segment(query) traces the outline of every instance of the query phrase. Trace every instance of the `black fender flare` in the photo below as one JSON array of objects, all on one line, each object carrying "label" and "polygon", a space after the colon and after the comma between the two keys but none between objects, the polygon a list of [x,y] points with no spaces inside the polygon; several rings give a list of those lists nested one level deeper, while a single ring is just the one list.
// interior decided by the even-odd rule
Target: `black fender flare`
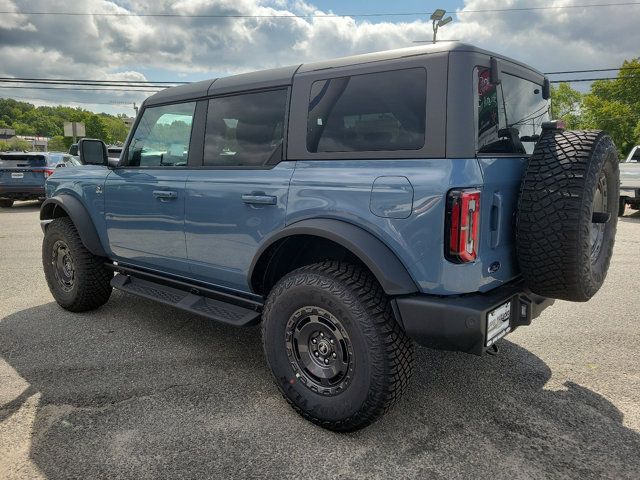
[{"label": "black fender flare", "polygon": [[68,194],[63,194],[46,199],[43,203],[40,210],[40,219],[43,224],[48,220],[52,220],[61,216],[55,213],[57,209],[62,209],[71,220],[75,226],[82,242],[87,249],[94,255],[106,257],[107,255],[100,241],[100,238],[93,222],[86,208],[78,198]]},{"label": "black fender flare", "polygon": [[253,259],[248,272],[249,285],[253,286],[253,277],[254,271],[262,256],[268,248],[278,241],[291,236],[300,235],[314,236],[330,240],[344,247],[361,260],[373,274],[379,282],[386,293],[390,295],[404,295],[418,292],[417,286],[408,271],[392,250],[378,238],[364,229],[344,221],[332,219],[321,218],[303,220],[289,225],[271,236],[260,246]]}]

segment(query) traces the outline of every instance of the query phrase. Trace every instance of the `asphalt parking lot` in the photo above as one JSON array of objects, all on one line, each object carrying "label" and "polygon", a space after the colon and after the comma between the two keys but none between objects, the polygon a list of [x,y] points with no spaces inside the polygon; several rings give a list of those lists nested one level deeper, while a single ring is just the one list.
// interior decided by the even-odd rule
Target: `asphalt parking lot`
[{"label": "asphalt parking lot", "polygon": [[0,213],[0,478],[323,478],[555,478],[640,478],[640,213],[629,210],[619,223],[616,248],[606,284],[592,301],[584,304],[556,303],[529,327],[522,328],[501,342],[501,354],[482,358],[417,348],[416,369],[410,390],[393,411],[368,429],[352,434],[334,434],[309,424],[292,411],[274,388],[263,358],[258,328],[238,330],[115,291],[109,303],[94,313],[72,314],[54,304],[42,275],[37,204],[24,202]]}]

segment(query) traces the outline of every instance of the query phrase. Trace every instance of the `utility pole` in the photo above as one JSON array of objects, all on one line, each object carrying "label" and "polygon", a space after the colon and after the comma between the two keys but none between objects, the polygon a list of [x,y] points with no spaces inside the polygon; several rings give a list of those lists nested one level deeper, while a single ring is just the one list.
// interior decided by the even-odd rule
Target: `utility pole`
[{"label": "utility pole", "polygon": [[135,104],[137,103],[133,102],[133,108],[135,112],[136,117],[138,113],[138,109],[139,107]]}]

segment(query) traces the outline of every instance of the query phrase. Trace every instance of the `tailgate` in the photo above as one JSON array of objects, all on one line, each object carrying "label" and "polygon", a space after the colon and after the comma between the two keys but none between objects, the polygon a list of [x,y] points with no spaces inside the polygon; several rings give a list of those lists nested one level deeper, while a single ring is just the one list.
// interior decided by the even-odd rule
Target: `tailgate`
[{"label": "tailgate", "polygon": [[478,159],[482,172],[484,185],[482,197],[481,240],[481,246],[479,254],[483,260],[484,265],[488,265],[492,269],[498,268],[495,272],[489,273],[491,277],[504,281],[508,281],[519,275],[515,249],[515,218],[521,181],[526,169],[528,162],[527,158],[517,157],[505,157],[483,158]]},{"label": "tailgate", "polygon": [[46,166],[46,159],[41,155],[27,155],[5,154],[0,156],[0,184],[7,186],[35,186],[44,185],[44,170]]}]

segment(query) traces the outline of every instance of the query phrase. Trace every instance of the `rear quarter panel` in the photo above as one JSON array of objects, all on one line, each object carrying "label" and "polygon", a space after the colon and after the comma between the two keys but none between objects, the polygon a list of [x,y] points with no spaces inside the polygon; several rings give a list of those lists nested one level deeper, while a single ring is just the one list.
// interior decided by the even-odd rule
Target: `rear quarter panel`
[{"label": "rear quarter panel", "polygon": [[[411,159],[407,160],[362,160],[298,161],[290,186],[286,223],[291,224],[307,218],[331,218],[346,221],[367,230],[388,245],[404,265],[422,292],[434,294],[457,294],[488,290],[514,278],[517,274],[513,254],[513,245],[505,243],[504,249],[492,249],[490,245],[491,202],[496,187],[485,185],[481,166],[477,159]],[[479,260],[468,264],[454,264],[444,258],[444,231],[446,194],[453,187],[473,187],[482,189],[482,202],[487,208],[482,207],[481,231]],[[372,203],[372,187],[380,177],[405,177],[410,183],[413,193],[406,218],[395,218],[403,215],[378,216],[384,208],[385,196]],[[391,212],[404,212],[408,205],[398,204],[398,199],[405,203],[407,196],[394,186],[398,182],[390,182],[387,210]],[[497,272],[489,273],[488,266],[497,261],[503,265]],[[504,241],[510,239],[511,230],[504,228],[501,233]],[[522,165],[511,172],[519,183]],[[513,211],[513,203],[511,209],[504,213],[507,223]],[[514,202],[509,196],[504,202]]]}]

